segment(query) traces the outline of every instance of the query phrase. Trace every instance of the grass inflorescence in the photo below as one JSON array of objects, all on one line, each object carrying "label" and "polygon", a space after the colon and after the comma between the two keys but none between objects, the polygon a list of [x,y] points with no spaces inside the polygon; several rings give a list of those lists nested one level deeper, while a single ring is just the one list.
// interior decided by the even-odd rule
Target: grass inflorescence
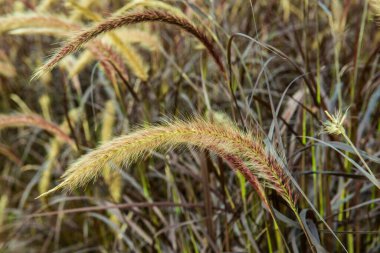
[{"label": "grass inflorescence", "polygon": [[85,155],[70,166],[63,176],[63,181],[58,186],[51,190],[46,194],[50,193],[58,189],[64,189],[71,190],[85,185],[90,181],[98,177],[103,169],[107,166],[114,166],[118,167],[124,164],[129,164],[136,160],[144,154],[159,148],[176,146],[181,145],[189,145],[209,150],[218,155],[229,163],[246,176],[248,181],[254,185],[257,184],[255,177],[263,179],[266,186],[272,188],[288,201],[294,202],[293,195],[289,182],[279,164],[267,154],[259,137],[255,137],[241,131],[229,124],[225,125],[218,123],[211,123],[200,119],[196,119],[189,122],[175,121],[162,126],[151,127],[137,131],[131,134],[113,139],[112,141],[105,143],[93,151]]},{"label": "grass inflorescence", "polygon": [[223,63],[217,49],[211,39],[202,31],[188,20],[186,18],[162,11],[154,10],[146,10],[146,11],[130,13],[108,19],[91,28],[80,33],[71,39],[61,48],[35,73],[35,77],[38,77],[47,71],[52,69],[56,64],[66,56],[73,53],[89,41],[95,38],[101,34],[127,25],[136,24],[144,22],[161,22],[177,26],[191,34],[202,42],[216,63],[222,73],[225,73],[225,71]]}]

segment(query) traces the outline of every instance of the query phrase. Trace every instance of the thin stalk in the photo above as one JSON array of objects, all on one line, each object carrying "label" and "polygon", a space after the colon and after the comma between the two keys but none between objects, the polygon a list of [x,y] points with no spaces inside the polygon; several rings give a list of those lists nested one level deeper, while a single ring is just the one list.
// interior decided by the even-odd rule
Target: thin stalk
[{"label": "thin stalk", "polygon": [[290,207],[295,215],[297,220],[301,227],[301,228],[303,231],[306,237],[312,251],[312,252],[316,252],[311,240],[303,223],[301,218],[298,213],[297,208],[296,209],[295,205],[290,205]]},{"label": "thin stalk", "polygon": [[[359,158],[361,162],[362,162],[369,174],[375,178],[375,176],[359,152],[355,146],[345,132],[343,132],[341,133],[344,138],[353,149],[355,153]],[[379,188],[380,188],[380,186],[379,184],[375,185]]]}]

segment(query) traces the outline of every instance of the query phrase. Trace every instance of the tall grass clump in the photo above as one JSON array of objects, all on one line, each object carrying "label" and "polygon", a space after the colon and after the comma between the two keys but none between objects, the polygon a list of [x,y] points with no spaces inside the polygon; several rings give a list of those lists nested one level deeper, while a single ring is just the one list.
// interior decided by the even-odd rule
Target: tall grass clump
[{"label": "tall grass clump", "polygon": [[[313,252],[379,252],[379,189],[380,105],[379,26],[380,4],[379,0],[347,1],[271,0],[252,1],[96,0],[0,0],[0,252],[202,252],[207,253],[230,252]],[[89,183],[97,181],[96,186],[88,187]]]},{"label": "tall grass clump", "polygon": [[[159,126],[147,127],[125,136],[121,136],[103,144],[96,149],[83,156],[71,165],[62,176],[62,183],[38,197],[43,197],[60,189],[71,191],[79,187],[83,187],[103,173],[110,188],[112,183],[119,185],[119,183],[110,181],[111,174],[110,167],[115,169],[132,163],[144,155],[157,149],[170,148],[182,145],[194,146],[215,153],[230,165],[234,170],[239,171],[254,188],[274,219],[275,218],[267,199],[263,187],[273,189],[280,197],[284,199],[296,216],[312,247],[311,243],[297,210],[295,196],[288,177],[281,166],[271,154],[266,151],[263,141],[260,136],[242,132],[235,126],[230,123],[210,122],[197,118],[190,121],[175,121]],[[113,195],[121,189],[114,189]]]}]

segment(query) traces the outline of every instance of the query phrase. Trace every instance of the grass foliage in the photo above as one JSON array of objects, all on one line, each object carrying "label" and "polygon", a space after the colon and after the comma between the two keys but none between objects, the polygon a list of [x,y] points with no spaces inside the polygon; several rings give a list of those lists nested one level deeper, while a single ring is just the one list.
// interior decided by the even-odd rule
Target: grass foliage
[{"label": "grass foliage", "polygon": [[1,0],[0,5],[0,252],[316,252],[380,252],[380,176],[380,56],[380,0],[329,1],[285,0],[278,1],[120,0],[29,0],[25,1]]}]

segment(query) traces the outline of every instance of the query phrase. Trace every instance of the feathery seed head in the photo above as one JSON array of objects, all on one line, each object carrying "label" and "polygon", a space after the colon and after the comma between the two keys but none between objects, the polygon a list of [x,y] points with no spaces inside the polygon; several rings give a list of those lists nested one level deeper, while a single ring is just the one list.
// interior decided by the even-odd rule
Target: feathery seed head
[{"label": "feathery seed head", "polygon": [[325,113],[329,119],[330,120],[328,120],[324,122],[323,121],[324,131],[330,134],[331,134],[339,135],[345,133],[345,130],[343,124],[347,114],[348,108],[344,114],[339,110],[333,115],[332,115],[327,111],[325,111]]},{"label": "feathery seed head", "polygon": [[281,167],[264,149],[262,140],[251,135],[241,131],[231,123],[213,122],[213,123],[200,119],[194,119],[188,122],[176,121],[135,131],[134,133],[116,138],[111,141],[105,143],[93,151],[83,156],[71,165],[68,170],[64,173],[62,182],[55,188],[43,194],[45,195],[60,189],[72,190],[85,185],[99,176],[106,167],[112,165],[112,167],[126,165],[133,162],[144,154],[160,148],[164,148],[177,147],[183,145],[187,145],[209,150],[224,159],[232,168],[241,172],[256,190],[265,204],[268,205],[263,188],[260,183],[259,178],[263,181],[264,185],[274,189],[278,193],[288,202],[293,201],[290,183]]},{"label": "feathery seed head", "polygon": [[225,69],[217,49],[216,49],[214,41],[209,38],[206,34],[184,17],[161,11],[153,10],[147,10],[140,12],[128,13],[124,15],[113,17],[102,22],[95,26],[83,31],[71,39],[49,60],[36,72],[32,79],[40,77],[44,73],[55,67],[57,63],[63,59],[66,56],[77,51],[81,47],[91,40],[104,33],[121,27],[125,25],[135,24],[145,22],[161,22],[174,25],[181,28],[196,37],[199,41],[203,43],[205,47],[215,61],[222,73],[225,73]]}]

